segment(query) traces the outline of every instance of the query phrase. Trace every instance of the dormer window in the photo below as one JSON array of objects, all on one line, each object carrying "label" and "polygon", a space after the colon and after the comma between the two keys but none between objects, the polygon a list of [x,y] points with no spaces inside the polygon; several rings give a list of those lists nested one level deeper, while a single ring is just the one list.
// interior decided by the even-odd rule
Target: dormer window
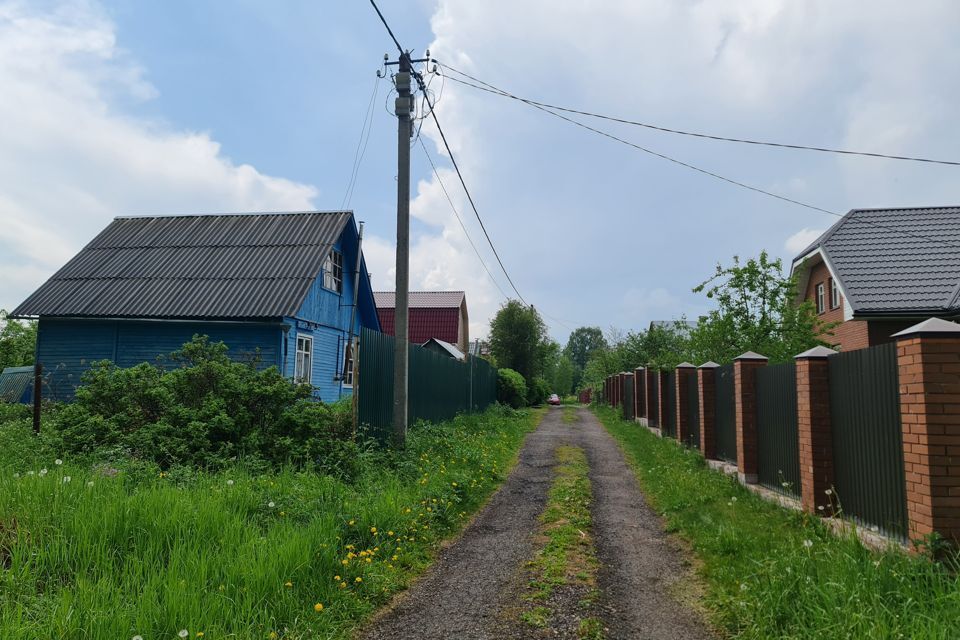
[{"label": "dormer window", "polygon": [[343,270],[342,265],[342,254],[332,248],[323,265],[323,287],[341,295],[342,291]]}]

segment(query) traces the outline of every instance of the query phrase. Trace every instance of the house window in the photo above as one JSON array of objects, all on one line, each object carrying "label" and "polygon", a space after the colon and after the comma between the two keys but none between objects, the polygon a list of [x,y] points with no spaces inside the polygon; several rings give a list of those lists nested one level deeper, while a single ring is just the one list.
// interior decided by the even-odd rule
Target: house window
[{"label": "house window", "polygon": [[342,281],[343,277],[342,262],[342,254],[335,250],[331,249],[323,264],[323,285],[325,288],[338,293],[342,293]]},{"label": "house window", "polygon": [[816,287],[816,310],[818,314],[822,314],[825,310],[825,289],[823,283],[819,283]]},{"label": "house window", "polygon": [[295,367],[295,372],[294,379],[296,383],[306,384],[310,384],[312,379],[313,341],[313,337],[302,335],[297,335],[297,341]]},{"label": "house window", "polygon": [[343,368],[343,385],[346,387],[352,387],[354,378],[354,347],[353,343],[347,343],[345,347]]},{"label": "house window", "polygon": [[835,280],[831,278],[830,281],[830,309],[837,309],[840,305],[840,292]]}]

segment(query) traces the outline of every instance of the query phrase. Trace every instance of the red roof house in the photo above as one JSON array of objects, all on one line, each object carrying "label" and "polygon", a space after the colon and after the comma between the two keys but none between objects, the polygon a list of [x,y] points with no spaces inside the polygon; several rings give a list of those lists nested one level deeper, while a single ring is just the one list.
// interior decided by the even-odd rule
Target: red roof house
[{"label": "red roof house", "polygon": [[[433,338],[453,344],[466,354],[469,342],[468,315],[464,291],[425,291],[409,293],[409,339],[411,344],[422,344]],[[395,305],[395,292],[374,292],[374,296],[382,332],[389,335],[395,335],[394,317]]]}]

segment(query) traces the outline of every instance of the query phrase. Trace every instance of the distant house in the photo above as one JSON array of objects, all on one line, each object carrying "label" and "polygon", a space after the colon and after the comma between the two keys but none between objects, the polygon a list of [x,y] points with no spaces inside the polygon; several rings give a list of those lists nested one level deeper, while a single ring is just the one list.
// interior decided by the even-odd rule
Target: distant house
[{"label": "distant house", "polygon": [[799,278],[798,299],[812,301],[822,321],[841,323],[824,339],[844,350],[854,350],[892,341],[891,335],[930,317],[955,318],[960,314],[960,207],[885,209],[855,209],[848,213],[794,259],[790,271]]},{"label": "distant house", "polygon": [[464,361],[467,355],[451,343],[435,338],[431,338],[420,346],[457,360]]},{"label": "distant house", "polygon": [[[462,352],[468,352],[469,336],[469,321],[464,291],[426,291],[409,293],[409,339],[411,344],[422,344],[432,338],[436,338],[454,345]],[[376,304],[382,330],[385,334],[394,335],[395,292],[374,292]]]},{"label": "distant house", "polygon": [[[257,358],[262,366],[277,366],[286,376],[313,385],[316,397],[330,402],[352,391],[352,350],[348,344],[354,297],[354,278],[358,264],[358,234],[352,212],[306,212],[155,217],[122,217],[115,220],[15,310],[10,317],[39,318],[36,358],[49,374],[48,386],[56,398],[70,400],[83,372],[93,362],[106,359],[125,367],[149,361],[175,350],[197,333],[227,344],[234,359]],[[363,327],[380,328],[365,264],[361,255],[353,336]]]}]

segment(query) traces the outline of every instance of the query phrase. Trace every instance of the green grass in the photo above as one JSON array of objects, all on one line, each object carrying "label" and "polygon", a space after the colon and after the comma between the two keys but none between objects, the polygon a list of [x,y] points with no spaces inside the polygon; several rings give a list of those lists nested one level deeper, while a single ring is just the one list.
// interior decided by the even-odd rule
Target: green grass
[{"label": "green grass", "polygon": [[[700,456],[619,417],[612,409],[600,407],[594,409],[610,433],[617,439],[636,471],[648,502],[665,518],[668,529],[688,540],[698,559],[698,572],[705,585],[707,605],[714,625],[736,638],[876,638],[947,639],[960,637],[960,578],[946,565],[893,549],[880,553],[865,548],[853,532],[838,538],[813,516],[785,510],[756,496],[725,475],[710,470]],[[947,563],[956,568],[956,558]]]},{"label": "green grass", "polygon": [[534,427],[542,412],[512,412],[495,409],[480,416],[462,417],[440,426],[420,426],[411,431],[407,450],[398,454],[367,452],[358,478],[349,484],[329,476],[290,469],[264,475],[247,472],[242,465],[212,474],[181,469],[162,474],[152,465],[120,461],[113,467],[92,467],[89,461],[65,459],[61,465],[30,433],[23,416],[8,415],[0,428],[0,639],[32,639],[175,639],[180,629],[207,638],[345,638],[368,615],[428,565],[442,540],[456,533],[508,472],[526,433]]},{"label": "green grass", "polygon": [[564,406],[562,409],[562,422],[569,424],[575,423],[579,421],[579,416],[576,408],[571,406]]}]

